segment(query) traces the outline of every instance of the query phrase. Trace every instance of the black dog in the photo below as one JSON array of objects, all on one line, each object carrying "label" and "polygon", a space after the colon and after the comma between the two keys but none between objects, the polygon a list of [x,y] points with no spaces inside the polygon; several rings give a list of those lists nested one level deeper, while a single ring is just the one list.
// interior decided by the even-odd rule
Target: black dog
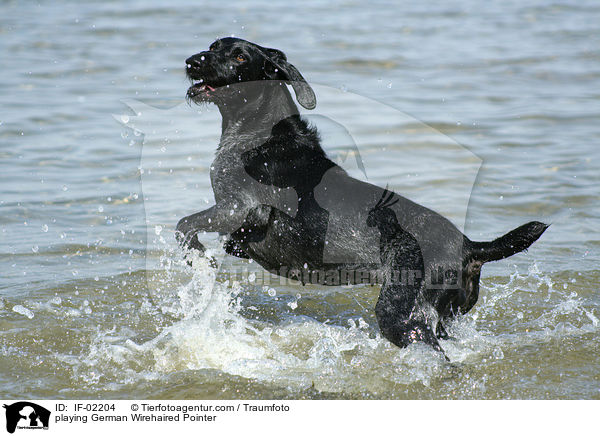
[{"label": "black dog", "polygon": [[[222,115],[222,135],[210,173],[216,204],[211,208],[184,218],[177,225],[177,237],[184,246],[204,251],[196,233],[204,231],[229,235],[226,252],[240,257],[253,259],[266,269],[291,278],[331,285],[379,282],[386,269],[381,260],[380,242],[385,239],[372,213],[385,191],[379,187],[354,179],[327,157],[321,146],[317,132],[302,118],[286,86],[291,85],[300,104],[309,110],[316,106],[315,94],[302,76],[281,51],[267,48],[236,38],[223,38],[213,43],[208,51],[199,53],[186,60],[188,77],[194,82],[187,92],[187,98],[196,103],[214,103]],[[478,299],[480,270],[483,263],[504,258],[527,249],[548,227],[541,222],[530,222],[491,242],[472,242],[443,216],[394,193],[394,201],[384,208],[395,215],[394,228],[410,235],[410,244],[396,248],[403,258],[413,252],[422,264],[422,287],[430,314],[425,323],[440,337],[444,334],[441,319],[470,310]],[[383,287],[395,293],[394,300],[405,300],[411,305],[421,304],[410,287],[395,285]],[[405,340],[391,341],[405,346]],[[417,340],[423,340],[428,333],[424,332]]]}]

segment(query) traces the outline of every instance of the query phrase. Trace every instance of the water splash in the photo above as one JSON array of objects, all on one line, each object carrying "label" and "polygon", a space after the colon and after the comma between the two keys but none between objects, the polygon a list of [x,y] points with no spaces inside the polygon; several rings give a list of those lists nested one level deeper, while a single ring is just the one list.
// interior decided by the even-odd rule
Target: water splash
[{"label": "water splash", "polygon": [[[272,321],[245,316],[242,295],[250,285],[238,282],[211,267],[206,259],[194,259],[195,268],[191,268],[174,252],[164,252],[161,260],[165,269],[154,272],[155,291],[142,310],[154,311],[172,319],[156,335],[140,341],[140,334],[124,328],[98,332],[77,375],[88,383],[115,387],[151,380],[164,379],[174,374],[190,371],[215,371],[228,377],[239,377],[300,392],[311,389],[321,392],[365,395],[394,391],[399,385],[407,389],[416,384],[432,389],[442,383],[457,384],[467,397],[484,395],[488,381],[486,377],[467,377],[468,367],[504,361],[518,347],[543,344],[550,336],[558,338],[598,330],[598,320],[580,297],[571,294],[567,297],[555,290],[556,284],[549,276],[540,272],[534,263],[525,275],[515,271],[508,279],[492,278],[483,281],[481,301],[472,312],[451,322],[447,329],[452,339],[441,342],[452,363],[448,365],[441,355],[422,343],[399,349],[382,338],[378,331],[361,318],[337,325],[291,310],[282,320]],[[538,313],[529,307],[529,298],[545,300],[549,298],[548,310]],[[340,288],[339,293],[353,291]]]}]

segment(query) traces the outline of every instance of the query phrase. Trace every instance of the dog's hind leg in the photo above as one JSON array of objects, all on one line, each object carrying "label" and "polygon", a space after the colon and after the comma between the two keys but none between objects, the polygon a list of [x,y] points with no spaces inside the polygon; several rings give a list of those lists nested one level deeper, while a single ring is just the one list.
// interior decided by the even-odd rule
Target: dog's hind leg
[{"label": "dog's hind leg", "polygon": [[437,351],[441,352],[446,360],[449,360],[441,346],[438,339],[430,326],[426,322],[416,319],[411,319],[407,321],[398,320],[391,323],[388,322],[380,323],[380,328],[384,337],[402,349],[412,343],[423,342],[429,345]]},{"label": "dog's hind leg", "polygon": [[375,308],[376,316],[380,329],[384,337],[399,347],[403,348],[414,342],[424,342],[430,345],[437,351],[443,352],[435,333],[422,317],[418,300],[418,290],[411,286],[389,285],[384,284]]}]

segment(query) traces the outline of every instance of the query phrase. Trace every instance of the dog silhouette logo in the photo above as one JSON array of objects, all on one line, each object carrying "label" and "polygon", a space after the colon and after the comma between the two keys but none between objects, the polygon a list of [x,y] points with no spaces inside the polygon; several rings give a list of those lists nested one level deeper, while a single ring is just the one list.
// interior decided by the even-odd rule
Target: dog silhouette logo
[{"label": "dog silhouette logo", "polygon": [[22,429],[48,429],[50,416],[51,412],[43,407],[31,402],[17,402],[10,405],[2,405],[6,410],[6,428],[9,433],[14,433],[17,428]]}]

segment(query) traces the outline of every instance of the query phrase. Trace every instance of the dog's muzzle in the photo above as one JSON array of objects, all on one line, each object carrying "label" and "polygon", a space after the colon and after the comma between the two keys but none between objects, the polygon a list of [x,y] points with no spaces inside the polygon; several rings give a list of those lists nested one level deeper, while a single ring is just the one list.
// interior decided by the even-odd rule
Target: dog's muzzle
[{"label": "dog's muzzle", "polygon": [[216,87],[209,84],[203,76],[202,70],[206,68],[206,55],[202,53],[191,56],[191,57],[186,60],[186,74],[192,83],[192,84],[187,91],[187,97],[191,99],[206,99],[210,98],[212,92],[214,92]]}]

